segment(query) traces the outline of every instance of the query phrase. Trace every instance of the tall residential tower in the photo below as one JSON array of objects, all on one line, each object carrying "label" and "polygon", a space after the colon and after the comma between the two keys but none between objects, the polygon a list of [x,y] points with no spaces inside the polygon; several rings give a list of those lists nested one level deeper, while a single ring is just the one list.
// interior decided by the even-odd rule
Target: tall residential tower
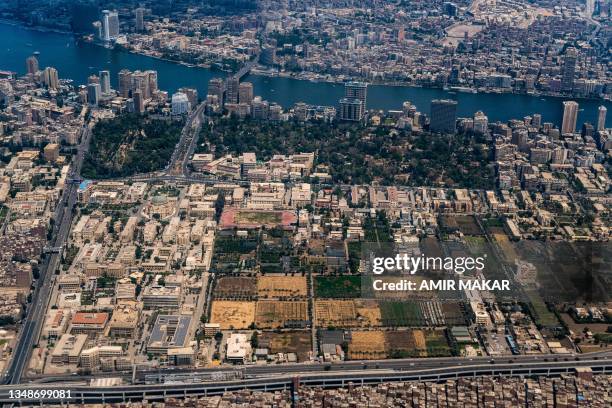
[{"label": "tall residential tower", "polygon": [[598,112],[597,131],[601,131],[605,129],[606,125],[606,121],[607,109],[604,105],[600,106],[599,105]]},{"label": "tall residential tower", "polygon": [[562,134],[570,133],[574,133],[576,129],[578,112],[579,106],[577,102],[573,101],[564,101],[563,103],[564,109],[562,123],[562,128],[561,130]]}]

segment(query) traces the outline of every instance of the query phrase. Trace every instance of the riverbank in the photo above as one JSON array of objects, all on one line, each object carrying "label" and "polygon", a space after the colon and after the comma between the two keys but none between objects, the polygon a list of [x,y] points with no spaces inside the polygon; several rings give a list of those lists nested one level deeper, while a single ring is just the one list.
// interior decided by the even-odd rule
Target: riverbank
[{"label": "riverbank", "polygon": [[[452,99],[456,93],[491,94],[507,94],[543,98],[547,97],[569,99],[579,101],[599,101],[603,103],[611,102],[611,98],[584,97],[558,93],[554,93],[537,90],[529,93],[525,92],[517,92],[512,88],[476,88],[456,86],[444,87],[425,85],[402,81],[391,81],[366,79],[340,76],[335,77],[330,74],[321,74],[305,71],[297,73],[270,69],[258,65],[251,71],[251,75],[272,78],[282,78],[290,80],[305,81],[311,83],[316,83],[340,85],[349,80],[363,80],[374,86],[379,86],[401,88],[411,88],[437,90],[447,92]],[[86,36],[80,36],[72,32],[40,26],[31,26],[21,21],[0,18],[0,23],[44,33],[50,32],[62,35],[66,35],[93,45],[106,48],[104,45]],[[178,60],[166,58],[146,50],[136,50],[130,47],[120,46],[118,50],[137,55],[183,66],[191,69],[198,68],[213,71],[211,64],[194,64]],[[335,105],[335,100],[331,105]]]},{"label": "riverbank", "polygon": [[[19,24],[0,23],[0,68],[24,74],[25,70],[25,60],[35,51],[40,51],[39,59],[40,67],[54,66],[58,71],[60,78],[70,78],[77,84],[86,84],[88,77],[104,70],[111,72],[111,87],[118,88],[118,73],[123,69],[134,70],[157,70],[159,88],[172,93],[183,87],[196,88],[200,95],[207,95],[208,83],[212,78],[224,78],[226,73],[206,68],[189,66],[169,60],[123,49],[111,49],[78,39],[72,34],[51,33],[46,30],[34,30]],[[537,113],[542,116],[542,122],[550,122],[560,127],[562,120],[564,98],[520,94],[474,93],[413,86],[398,86],[394,83],[383,85],[373,83],[368,87],[367,108],[375,110],[400,110],[404,101],[410,101],[421,112],[428,114],[432,99],[454,99],[458,101],[457,117],[472,117],[476,111],[483,111],[488,117],[490,122],[518,119]],[[337,78],[305,78],[286,73],[268,72],[257,69],[243,79],[253,83],[254,93],[271,103],[276,103],[287,109],[299,102],[317,106],[335,106],[344,95],[344,88]],[[581,100],[578,118],[579,127],[583,122],[597,123],[598,105],[604,105],[612,112],[611,102]],[[608,115],[607,126],[612,128],[612,115]]]},{"label": "riverbank", "polygon": [[335,78],[330,75],[322,75],[304,71],[297,73],[282,71],[275,71],[259,65],[251,70],[253,75],[283,78],[318,83],[341,84],[351,80],[364,81],[371,85],[394,87],[400,87],[442,90],[451,93],[497,94],[525,95],[526,96],[559,98],[570,99],[578,101],[582,100],[587,101],[610,101],[610,98],[602,97],[586,97],[540,91],[536,90],[532,92],[517,92],[510,88],[476,88],[457,86],[443,87],[422,85],[409,82],[400,81],[368,80],[357,78],[339,77]]},{"label": "riverbank", "polygon": [[17,20],[13,20],[2,18],[0,18],[0,24],[6,24],[30,30],[41,32],[48,32],[66,35],[70,35],[76,37],[76,34],[71,31],[65,30],[56,29],[48,27],[42,26],[38,26],[28,25],[24,22]]}]

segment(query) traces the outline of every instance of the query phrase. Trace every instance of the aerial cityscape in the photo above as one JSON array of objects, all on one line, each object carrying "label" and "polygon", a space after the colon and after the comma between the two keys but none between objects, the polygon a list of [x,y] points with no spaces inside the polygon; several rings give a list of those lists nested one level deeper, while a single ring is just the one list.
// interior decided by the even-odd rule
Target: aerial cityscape
[{"label": "aerial cityscape", "polygon": [[195,407],[612,407],[612,113],[612,3],[608,0],[116,0],[0,1],[0,402],[6,406]]}]

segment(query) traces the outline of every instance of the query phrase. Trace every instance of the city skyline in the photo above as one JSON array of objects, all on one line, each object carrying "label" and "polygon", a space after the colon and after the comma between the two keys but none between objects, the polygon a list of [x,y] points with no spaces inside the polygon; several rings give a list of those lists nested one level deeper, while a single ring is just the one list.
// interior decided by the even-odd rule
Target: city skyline
[{"label": "city skyline", "polygon": [[602,0],[430,1],[328,0],[184,1],[122,0],[105,6],[79,0],[70,3],[0,3],[0,284],[0,402],[10,405],[81,406],[99,405],[300,406],[338,405],[477,407],[485,404],[607,407],[612,365],[611,251],[612,225],[612,80],[607,37],[612,27],[612,5]]}]

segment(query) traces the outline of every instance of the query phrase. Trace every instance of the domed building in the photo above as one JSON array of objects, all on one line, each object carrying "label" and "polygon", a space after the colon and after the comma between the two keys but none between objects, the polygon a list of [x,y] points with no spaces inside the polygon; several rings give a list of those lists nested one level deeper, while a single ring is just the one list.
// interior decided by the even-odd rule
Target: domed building
[{"label": "domed building", "polygon": [[[175,213],[176,209],[176,200],[170,199],[165,195],[157,195],[152,197],[144,212],[149,218],[154,218],[165,219],[171,217]],[[159,216],[155,216],[156,213]]]}]

